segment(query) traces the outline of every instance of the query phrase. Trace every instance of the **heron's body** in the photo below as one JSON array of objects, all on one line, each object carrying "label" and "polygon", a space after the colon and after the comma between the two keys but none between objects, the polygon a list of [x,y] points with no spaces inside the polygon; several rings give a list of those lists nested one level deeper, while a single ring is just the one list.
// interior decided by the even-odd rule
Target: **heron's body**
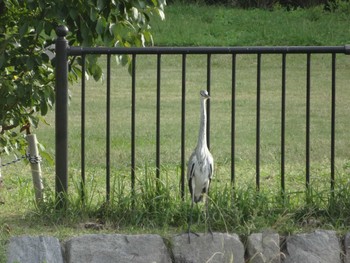
[{"label": "heron's body", "polygon": [[207,194],[210,184],[213,172],[213,158],[207,147],[203,147],[193,152],[189,160],[188,167],[188,178],[189,188],[193,202],[197,203],[201,201],[203,197],[203,194]]},{"label": "heron's body", "polygon": [[[207,124],[206,101],[210,98],[207,91],[201,91],[201,100],[200,119],[200,123],[198,140],[196,148],[192,154],[189,159],[187,173],[187,177],[189,186],[189,190],[191,195],[191,212],[189,226],[188,231],[188,235],[190,232],[190,228],[192,219],[192,215],[193,203],[196,203],[202,201],[204,195],[208,195],[210,185],[214,170],[214,163],[213,158],[208,148],[206,134]],[[206,204],[208,201],[206,198]]]}]

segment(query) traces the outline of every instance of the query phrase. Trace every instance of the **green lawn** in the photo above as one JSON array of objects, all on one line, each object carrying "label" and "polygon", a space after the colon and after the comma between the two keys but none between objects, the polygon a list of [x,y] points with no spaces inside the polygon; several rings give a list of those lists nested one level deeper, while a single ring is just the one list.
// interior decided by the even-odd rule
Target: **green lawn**
[{"label": "green lawn", "polygon": [[[307,223],[309,218],[316,218],[319,226],[344,231],[348,226],[348,212],[342,208],[348,206],[350,161],[349,154],[349,73],[350,63],[349,56],[341,55],[337,57],[336,154],[336,189],[333,200],[329,203],[331,92],[331,55],[312,55],[311,102],[311,192],[305,193],[305,133],[306,55],[287,55],[286,120],[286,200],[281,200],[280,194],[281,55],[262,55],[261,91],[261,191],[256,195],[255,184],[256,55],[237,55],[236,126],[236,192],[232,193],[230,184],[231,168],[231,57],[226,55],[212,55],[211,107],[211,151],[215,159],[216,169],[211,191],[213,226],[214,230],[234,232],[244,235],[267,228],[272,228],[282,233],[303,231],[317,226]],[[104,232],[153,232],[167,236],[185,230],[189,206],[187,188],[186,192],[187,202],[181,202],[179,193],[181,130],[181,56],[171,55],[162,55],[161,98],[161,161],[160,180],[157,184],[155,178],[156,82],[156,56],[137,56],[136,97],[136,196],[130,195],[131,78],[126,69],[116,64],[114,60],[112,64],[111,117],[111,163],[112,187],[111,206],[100,210],[105,198],[105,135],[106,81],[87,80],[86,97],[86,179],[87,201],[85,206],[81,205],[78,193],[80,178],[80,83],[70,87],[71,97],[69,108],[69,142],[70,206],[66,213],[55,211],[52,199],[54,188],[54,168],[44,161],[43,168],[48,202],[37,209],[32,201],[34,197],[29,166],[22,162],[2,169],[5,184],[0,193],[1,206],[0,228],[0,259],[4,253],[5,245],[10,236],[24,234],[43,235],[54,235],[62,239],[72,235],[94,232],[84,228],[84,222],[102,220],[105,224]],[[218,7],[189,6],[173,5],[166,9],[167,21],[154,27],[155,45],[342,45],[350,42],[349,18],[338,14],[313,14],[319,18],[310,19],[313,10],[300,10],[290,13],[282,11],[240,10]],[[186,160],[197,142],[199,119],[199,89],[206,89],[206,56],[188,55],[186,79]],[[47,117],[48,125],[42,125],[36,132],[40,141],[50,153],[54,154],[54,112]],[[193,229],[203,232],[205,225],[199,208],[195,213],[198,223]],[[13,158],[3,157],[3,163]],[[161,186],[157,192],[156,185]]]},{"label": "green lawn", "polygon": [[180,46],[189,45],[232,46],[247,45],[343,45],[350,42],[350,8],[343,8],[335,13],[323,12],[322,7],[317,7],[305,10],[301,9],[290,12],[280,9],[270,11],[257,9],[247,10],[234,9],[225,7],[208,7],[200,5],[191,5],[173,4],[165,9],[166,19],[163,23],[156,19],[152,20],[152,27],[154,30],[155,45],[173,45]]}]

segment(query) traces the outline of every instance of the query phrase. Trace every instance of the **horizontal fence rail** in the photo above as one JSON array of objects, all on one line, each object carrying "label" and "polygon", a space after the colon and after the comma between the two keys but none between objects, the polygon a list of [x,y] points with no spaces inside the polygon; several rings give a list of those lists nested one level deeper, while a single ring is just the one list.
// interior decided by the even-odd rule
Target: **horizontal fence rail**
[{"label": "horizontal fence rail", "polygon": [[79,56],[85,54],[140,54],[191,54],[305,54],[309,53],[318,54],[333,53],[350,54],[350,45],[346,45],[344,46],[264,46],[242,47],[148,47],[138,48],[134,47],[130,48],[118,48],[96,47],[69,47],[67,50],[68,54],[74,56]]},{"label": "horizontal fence rail", "polygon": [[[130,163],[131,191],[135,191],[136,147],[135,141],[136,127],[136,68],[138,55],[156,55],[157,59],[156,66],[156,128],[155,153],[156,177],[160,179],[160,151],[161,95],[162,89],[161,79],[163,55],[181,55],[181,104],[181,178],[180,189],[181,197],[184,198],[185,190],[185,168],[186,164],[185,153],[186,121],[186,75],[187,55],[198,54],[205,55],[207,59],[206,72],[207,77],[206,81],[209,94],[211,93],[212,63],[212,55],[219,54],[226,54],[231,56],[231,85],[231,132],[229,136],[231,141],[231,183],[235,188],[236,126],[237,55],[251,54],[256,55],[256,122],[254,127],[256,134],[255,164],[256,174],[256,189],[260,190],[261,122],[261,69],[262,65],[261,58],[263,54],[281,54],[281,76],[280,155],[281,192],[285,193],[286,119],[286,58],[288,54],[306,54],[306,120],[305,127],[306,131],[305,146],[305,184],[308,189],[310,182],[310,130],[311,54],[331,54],[332,58],[331,67],[331,139],[330,160],[331,165],[330,180],[330,188],[334,191],[335,157],[336,93],[336,54],[350,54],[350,45],[322,47],[313,46],[298,47],[294,46],[290,47],[153,47],[141,48],[69,47],[65,38],[68,31],[64,28],[59,28],[57,32],[58,38],[56,44],[56,171],[56,194],[60,200],[60,204],[64,206],[63,196],[67,193],[68,185],[68,165],[67,154],[68,150],[67,125],[68,112],[67,107],[67,98],[68,81],[67,77],[69,56],[82,56],[82,72],[86,72],[85,65],[86,56],[92,54],[106,55],[107,61],[106,88],[106,200],[110,200],[111,184],[111,161],[110,157],[111,149],[111,103],[110,99],[111,89],[111,55],[121,55],[126,54],[132,56],[131,75],[131,158]],[[82,184],[85,184],[85,121],[85,84],[85,80],[83,76],[81,85],[81,170]],[[208,105],[208,145],[210,145],[210,101]]]}]

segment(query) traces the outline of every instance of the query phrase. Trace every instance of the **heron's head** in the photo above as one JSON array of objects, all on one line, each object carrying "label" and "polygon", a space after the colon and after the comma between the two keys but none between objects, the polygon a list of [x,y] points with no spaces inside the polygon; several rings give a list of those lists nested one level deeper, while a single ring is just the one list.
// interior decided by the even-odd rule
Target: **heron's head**
[{"label": "heron's head", "polygon": [[201,98],[206,99],[210,99],[210,97],[207,91],[208,90],[201,90],[200,92]]}]

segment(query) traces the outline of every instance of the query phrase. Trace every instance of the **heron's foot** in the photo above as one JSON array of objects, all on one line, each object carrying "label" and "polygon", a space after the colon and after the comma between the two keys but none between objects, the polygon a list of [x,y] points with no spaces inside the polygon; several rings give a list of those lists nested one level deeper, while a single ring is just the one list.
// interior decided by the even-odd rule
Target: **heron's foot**
[{"label": "heron's foot", "polygon": [[210,228],[209,226],[208,231],[212,237],[212,241],[214,238],[213,237],[213,233],[211,227]]},{"label": "heron's foot", "polygon": [[201,236],[197,233],[192,231],[185,231],[187,232],[180,233],[175,236],[179,236],[185,234],[189,234],[187,235],[192,234],[197,236],[197,237]]},{"label": "heron's foot", "polygon": [[183,234],[187,234],[188,236],[188,242],[190,245],[190,235],[192,234],[198,237],[200,236],[200,235],[192,231],[187,231],[187,232],[176,235],[178,236]]},{"label": "heron's foot", "polygon": [[188,235],[192,234],[197,236],[198,238],[200,235],[198,233],[191,231],[186,232],[188,233]]},{"label": "heron's foot", "polygon": [[190,234],[196,235],[198,238],[199,236],[200,235],[192,231],[189,231],[187,232],[188,236],[188,242],[190,245]]}]

